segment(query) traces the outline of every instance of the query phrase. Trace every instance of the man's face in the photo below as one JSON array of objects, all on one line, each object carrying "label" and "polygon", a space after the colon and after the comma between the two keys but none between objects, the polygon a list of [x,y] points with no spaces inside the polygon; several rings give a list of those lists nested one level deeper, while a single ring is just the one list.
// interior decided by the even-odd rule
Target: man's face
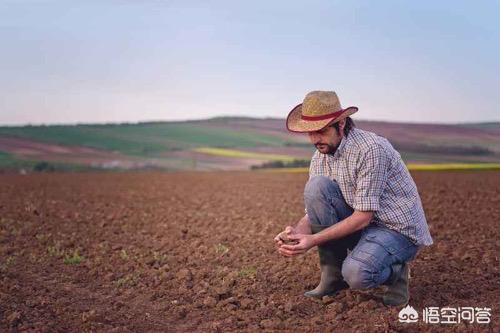
[{"label": "man's face", "polygon": [[343,136],[343,129],[345,122],[340,123],[340,129],[338,132],[334,127],[328,126],[320,131],[310,132],[308,134],[311,142],[317,149],[320,153],[325,154],[334,154],[338,147],[340,143]]}]

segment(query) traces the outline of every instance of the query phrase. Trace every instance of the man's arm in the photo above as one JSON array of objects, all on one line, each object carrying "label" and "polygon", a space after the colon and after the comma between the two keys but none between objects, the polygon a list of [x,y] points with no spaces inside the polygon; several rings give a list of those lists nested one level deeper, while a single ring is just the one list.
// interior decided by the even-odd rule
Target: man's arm
[{"label": "man's arm", "polygon": [[364,228],[369,224],[373,216],[374,212],[370,212],[354,211],[354,213],[345,219],[318,233],[313,235],[314,246],[319,245],[330,240],[333,240],[345,237],[346,236]]},{"label": "man's arm", "polygon": [[307,213],[306,215],[305,213],[304,217],[301,218],[293,228],[297,234],[311,234],[310,224]]},{"label": "man's arm", "polygon": [[290,245],[284,244],[279,247],[279,252],[286,256],[292,256],[304,253],[312,247],[316,246],[328,241],[342,238],[366,227],[370,222],[373,216],[374,212],[370,211],[365,212],[361,211],[354,211],[354,213],[345,219],[331,226],[316,234],[292,234],[287,237],[290,239],[299,243],[295,245]]}]

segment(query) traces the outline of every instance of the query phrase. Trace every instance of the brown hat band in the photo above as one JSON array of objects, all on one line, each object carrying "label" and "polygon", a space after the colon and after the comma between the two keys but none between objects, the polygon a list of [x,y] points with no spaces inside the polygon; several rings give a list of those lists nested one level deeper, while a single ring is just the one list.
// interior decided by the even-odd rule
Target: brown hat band
[{"label": "brown hat band", "polygon": [[346,110],[340,110],[329,114],[317,116],[311,116],[301,115],[301,118],[302,120],[311,121],[323,120],[337,117],[338,116],[343,112]]}]

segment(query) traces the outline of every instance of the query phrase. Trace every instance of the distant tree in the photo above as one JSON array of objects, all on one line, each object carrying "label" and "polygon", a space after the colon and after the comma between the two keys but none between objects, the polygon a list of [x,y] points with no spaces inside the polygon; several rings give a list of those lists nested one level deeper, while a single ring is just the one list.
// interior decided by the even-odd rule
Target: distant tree
[{"label": "distant tree", "polygon": [[33,168],[34,171],[39,172],[48,172],[55,171],[55,169],[54,165],[50,164],[50,163],[45,161],[41,161],[41,162],[36,163]]},{"label": "distant tree", "polygon": [[310,162],[309,160],[295,159],[294,160],[286,162],[280,161],[273,161],[265,162],[259,165],[252,165],[250,168],[253,170],[267,168],[281,168],[302,167],[309,167]]}]

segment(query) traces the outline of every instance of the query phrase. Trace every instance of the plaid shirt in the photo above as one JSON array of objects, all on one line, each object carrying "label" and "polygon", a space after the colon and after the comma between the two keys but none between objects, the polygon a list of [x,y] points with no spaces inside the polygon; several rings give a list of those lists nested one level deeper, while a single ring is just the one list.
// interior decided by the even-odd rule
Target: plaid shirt
[{"label": "plaid shirt", "polygon": [[343,138],[335,154],[323,154],[317,151],[313,155],[310,166],[309,177],[320,175],[326,176],[337,182],[348,205],[359,211],[374,211],[374,217],[371,223],[381,224],[406,236],[417,245],[431,245],[433,242],[429,231],[421,201],[415,184],[400,155],[386,139],[375,134],[356,128],[352,128],[347,137]]}]

